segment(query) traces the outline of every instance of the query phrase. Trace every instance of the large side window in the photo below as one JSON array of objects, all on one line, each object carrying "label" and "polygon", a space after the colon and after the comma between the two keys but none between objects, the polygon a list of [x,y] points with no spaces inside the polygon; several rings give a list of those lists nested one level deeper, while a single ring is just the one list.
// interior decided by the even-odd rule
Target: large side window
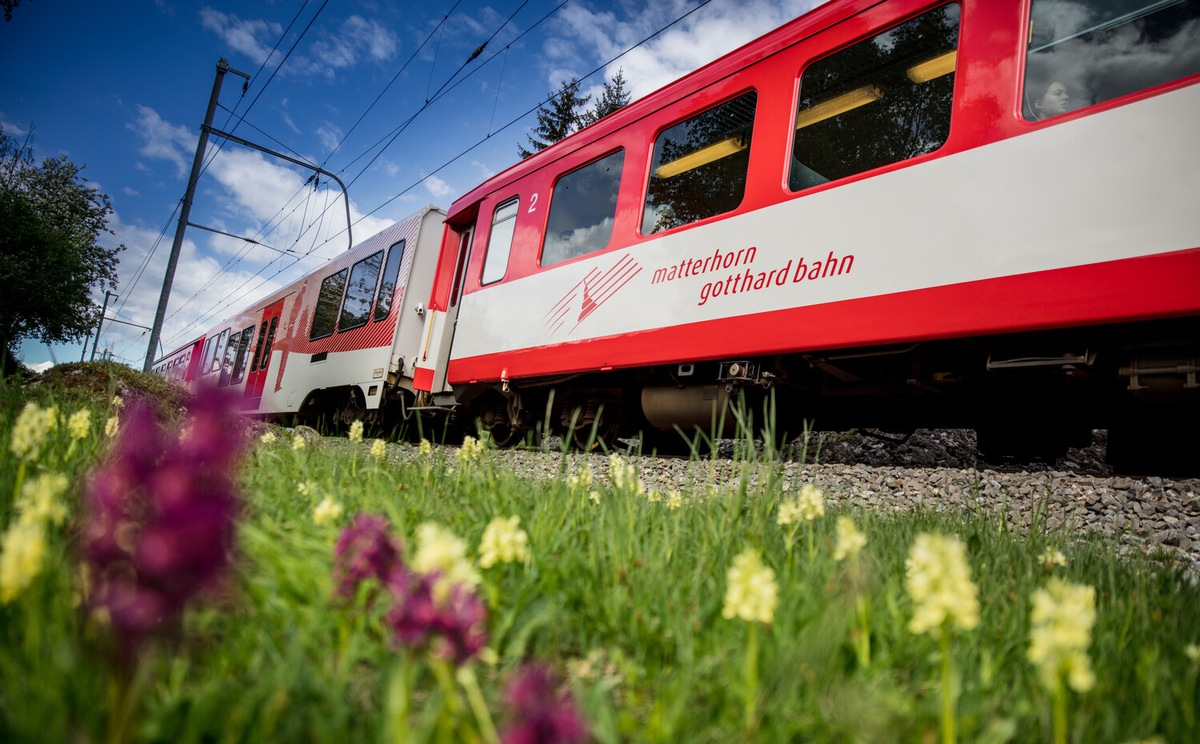
[{"label": "large side window", "polygon": [[956,62],[960,9],[955,3],[934,10],[809,65],[801,77],[794,143],[789,173],[789,187],[795,191],[929,153],[941,147],[948,138]]},{"label": "large side window", "polygon": [[232,384],[238,384],[243,380],[251,348],[251,342],[254,330],[253,323],[242,331],[230,380]]},{"label": "large side window", "polygon": [[338,272],[325,278],[322,282],[313,316],[309,339],[312,340],[333,334],[343,293],[345,289],[348,270],[343,269]]},{"label": "large side window", "polygon": [[1102,102],[1200,72],[1200,0],[1032,0],[1023,107],[1026,119],[1039,120]]},{"label": "large side window", "polygon": [[482,271],[481,284],[487,284],[500,280],[505,275],[515,231],[516,219],[520,197],[515,197],[496,207],[492,223]]},{"label": "large side window", "polygon": [[273,316],[268,327],[264,322],[264,326],[266,330],[264,336],[265,340],[262,346],[262,355],[259,364],[259,370],[265,370],[269,367],[273,343],[278,326],[279,316]]},{"label": "large side window", "polygon": [[219,334],[212,346],[211,351],[211,356],[206,358],[207,364],[205,371],[206,374],[220,370],[223,358],[223,354],[230,329],[226,329]]},{"label": "large side window", "polygon": [[736,209],[743,199],[747,177],[750,144],[757,99],[756,92],[750,92],[666,129],[656,139],[642,222],[642,234],[649,234],[687,224]]},{"label": "large side window", "polygon": [[220,370],[219,385],[224,386],[228,384],[230,380],[230,376],[241,339],[241,331],[236,331],[229,339],[222,360]]},{"label": "large side window", "polygon": [[338,327],[339,333],[368,323],[373,298],[383,258],[383,252],[380,251],[356,263],[351,270],[349,283],[341,311]]},{"label": "large side window", "polygon": [[562,176],[554,186],[543,246],[541,264],[547,266],[606,248],[612,236],[620,181],[623,167],[624,150],[620,150]]},{"label": "large side window", "polygon": [[373,314],[373,321],[379,321],[388,317],[395,295],[399,279],[398,275],[406,244],[403,239],[392,246],[389,251]]}]

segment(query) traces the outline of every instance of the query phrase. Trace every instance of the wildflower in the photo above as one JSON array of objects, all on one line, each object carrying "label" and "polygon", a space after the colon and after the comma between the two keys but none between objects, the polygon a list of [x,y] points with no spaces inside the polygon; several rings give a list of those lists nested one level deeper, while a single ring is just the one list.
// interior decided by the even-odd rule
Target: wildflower
[{"label": "wildflower", "polygon": [[297,492],[303,496],[316,495],[318,486],[311,481],[305,481],[297,484]]},{"label": "wildflower", "polygon": [[866,544],[866,536],[858,530],[853,520],[849,517],[842,516],[837,519],[836,526],[837,541],[833,558],[839,561],[849,558],[855,558]]},{"label": "wildflower", "polygon": [[1039,562],[1048,569],[1052,568],[1055,566],[1061,566],[1065,567],[1067,564],[1067,560],[1064,554],[1060,551],[1052,547],[1047,547],[1039,557]]},{"label": "wildflower", "polygon": [[910,633],[919,634],[942,628],[951,623],[963,629],[972,629],[979,624],[979,606],[976,587],[971,580],[964,546],[957,538],[924,533],[917,537],[906,561],[906,586],[914,604],[914,616],[909,626]]},{"label": "wildflower", "polygon": [[795,524],[801,521],[813,521],[825,514],[824,499],[823,493],[812,484],[805,484],[800,490],[796,497],[781,504],[776,522],[782,526]]},{"label": "wildflower", "polygon": [[778,588],[773,570],[763,564],[760,553],[752,548],[748,548],[735,557],[727,575],[727,587],[722,614],[727,620],[737,617],[747,622],[755,621],[770,625],[778,600]]},{"label": "wildflower", "polygon": [[659,490],[655,489],[650,489],[646,495],[647,503],[660,503],[663,499],[663,495]]},{"label": "wildflower", "polygon": [[10,451],[20,459],[32,460],[36,458],[49,433],[54,430],[56,422],[56,408],[41,409],[35,402],[29,402],[24,407],[14,423],[11,435]]},{"label": "wildflower", "polygon": [[1033,592],[1031,617],[1032,627],[1028,659],[1038,667],[1043,682],[1048,689],[1057,693],[1064,679],[1076,692],[1085,692],[1091,689],[1095,681],[1087,651],[1091,638],[1091,630],[1095,620],[1095,591],[1092,587],[1072,584],[1052,577],[1043,588]]},{"label": "wildflower", "polygon": [[22,519],[28,519],[39,522],[50,522],[60,526],[67,516],[66,506],[57,501],[57,497],[66,491],[69,483],[68,478],[62,474],[41,474],[32,481],[24,484],[22,491],[22,498],[19,504]]},{"label": "wildflower", "polygon": [[80,535],[86,563],[90,564],[88,596],[94,610],[107,613],[127,652],[134,650],[138,642],[165,621],[177,615],[194,595],[219,583],[230,560],[239,501],[233,473],[243,438],[228,435],[237,425],[236,414],[227,399],[214,392],[201,393],[190,417],[191,436],[185,440],[168,435],[147,407],[132,405],[115,447],[85,483],[86,514]]},{"label": "wildflower", "polygon": [[639,496],[645,493],[645,486],[639,477],[636,467],[632,463],[626,462],[621,455],[614,453],[609,456],[609,473],[614,487],[619,490],[626,490]]},{"label": "wildflower", "polygon": [[531,666],[519,672],[509,685],[506,694],[506,700],[512,716],[512,721],[501,737],[502,744],[535,744],[539,743],[562,744],[581,743],[590,740],[586,725],[569,694],[560,692],[562,684],[550,670],[540,666]]},{"label": "wildflower", "polygon": [[456,454],[457,460],[465,466],[478,461],[485,449],[484,443],[471,436],[466,436]]},{"label": "wildflower", "polygon": [[1200,663],[1200,645],[1194,643],[1190,643],[1185,646],[1185,654],[1192,663]]},{"label": "wildflower", "polygon": [[292,449],[295,451],[300,451],[306,448],[306,443],[303,437],[299,434],[294,434],[292,441]]},{"label": "wildflower", "polygon": [[430,647],[439,655],[461,665],[479,653],[486,644],[486,609],[482,601],[469,585],[458,583],[446,585],[436,573],[420,576],[414,581],[402,572],[395,572],[389,584],[397,601],[384,618],[392,628],[398,644],[410,648]]},{"label": "wildflower", "polygon": [[412,559],[412,569],[418,573],[424,575],[436,573],[438,578],[435,583],[436,599],[443,600],[452,585],[463,584],[474,586],[480,582],[480,577],[467,557],[467,544],[448,530],[436,523],[426,522],[417,527],[417,549]]},{"label": "wildflower", "polygon": [[0,604],[7,604],[27,588],[41,571],[46,546],[45,527],[41,521],[30,519],[19,519],[9,527],[0,540]]},{"label": "wildflower", "polygon": [[261,443],[267,445],[272,444],[276,442],[277,438],[274,432],[268,431],[261,435],[259,439]]},{"label": "wildflower", "polygon": [[363,431],[364,425],[361,420],[357,420],[352,422],[349,429],[348,438],[350,442],[361,443],[363,440]]},{"label": "wildflower", "polygon": [[85,408],[77,411],[70,416],[67,426],[68,431],[73,439],[81,440],[86,438],[90,432],[91,420],[92,411]]},{"label": "wildflower", "polygon": [[666,503],[669,509],[674,510],[681,508],[683,505],[683,499],[682,494],[677,490],[673,489],[668,493]]},{"label": "wildflower", "polygon": [[[353,599],[361,582],[373,579],[390,587],[394,576],[404,577],[406,573],[401,557],[402,545],[390,535],[387,520],[381,516],[358,514],[349,526],[344,529],[336,545],[333,578],[336,594],[345,599]],[[398,586],[403,582],[397,579]]]},{"label": "wildflower", "polygon": [[592,490],[588,492],[588,497],[591,502],[598,505],[601,501],[601,493],[597,490]]},{"label": "wildflower", "polygon": [[320,525],[330,524],[336,522],[341,516],[343,512],[343,506],[329,497],[327,495],[317,506],[314,510],[313,515],[313,520],[315,524]]},{"label": "wildflower", "polygon": [[386,454],[386,446],[384,440],[380,439],[375,439],[372,444],[370,452],[370,455],[377,460],[382,459]]},{"label": "wildflower", "polygon": [[119,395],[114,395],[111,401],[111,407],[115,412],[123,408],[124,402],[123,398]]},{"label": "wildflower", "polygon": [[519,528],[520,516],[494,518],[485,529],[479,549],[479,565],[484,568],[488,568],[499,562],[507,563],[526,560],[528,556],[528,534]]},{"label": "wildflower", "polygon": [[590,490],[593,480],[592,472],[586,463],[580,469],[578,473],[571,475],[568,479],[568,485],[572,492],[580,491],[583,492]]},{"label": "wildflower", "polygon": [[432,451],[432,446],[430,442],[422,437],[419,444],[419,453],[423,456],[427,456],[431,455]]},{"label": "wildflower", "polygon": [[108,418],[105,425],[105,435],[107,438],[111,438],[115,437],[119,430],[120,421],[118,415],[113,415]]}]

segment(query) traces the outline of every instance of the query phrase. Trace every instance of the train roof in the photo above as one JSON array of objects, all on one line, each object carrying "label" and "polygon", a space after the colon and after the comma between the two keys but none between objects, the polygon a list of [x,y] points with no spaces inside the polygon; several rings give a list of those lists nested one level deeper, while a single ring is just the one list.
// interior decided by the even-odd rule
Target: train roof
[{"label": "train roof", "polygon": [[818,32],[883,2],[883,0],[831,0],[688,74],[631,103],[601,120],[576,132],[504,170],[455,200],[448,211],[447,221],[453,221],[461,214],[470,210],[489,193],[552,164],[568,153],[576,151],[652,114],[671,103],[684,99],[701,89],[741,70],[752,60],[756,61],[777,53]]}]

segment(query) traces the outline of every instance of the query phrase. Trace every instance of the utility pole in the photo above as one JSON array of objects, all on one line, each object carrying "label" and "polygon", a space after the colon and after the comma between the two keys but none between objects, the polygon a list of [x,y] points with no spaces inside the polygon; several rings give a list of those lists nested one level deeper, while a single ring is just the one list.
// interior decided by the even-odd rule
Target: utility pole
[{"label": "utility pole", "polygon": [[[110,297],[119,299],[119,295],[106,290],[104,302],[92,348],[90,361],[94,361],[98,340],[101,334],[102,327],[106,314],[107,307]],[[86,342],[85,340],[84,353],[86,353]],[[83,362],[83,356],[81,353],[81,362]]]},{"label": "utility pole", "polygon": [[205,117],[202,127],[186,191],[181,208],[179,220],[168,262],[154,322],[151,331],[143,371],[149,373],[152,368],[177,264],[189,218],[197,182],[201,172],[209,135],[225,73],[231,72],[244,78],[248,83],[249,75],[231,68],[225,58],[220,58],[216,66],[216,74]]}]

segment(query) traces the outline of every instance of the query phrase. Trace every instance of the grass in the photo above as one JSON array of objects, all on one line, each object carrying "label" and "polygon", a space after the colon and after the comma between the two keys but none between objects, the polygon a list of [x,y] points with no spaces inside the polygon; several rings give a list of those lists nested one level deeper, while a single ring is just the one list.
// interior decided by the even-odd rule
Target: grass
[{"label": "grass", "polygon": [[[534,662],[554,670],[596,741],[800,741],[927,742],[942,734],[942,658],[936,637],[908,632],[914,608],[905,585],[905,560],[919,532],[957,536],[964,545],[981,606],[978,627],[951,635],[951,686],[958,740],[984,742],[1053,741],[1052,698],[1029,661],[1031,595],[1053,575],[1096,590],[1096,619],[1087,651],[1097,681],[1090,691],[1068,693],[1070,742],[1196,741],[1200,598],[1193,576],[1154,560],[1118,557],[1113,541],[1046,529],[1037,519],[1028,535],[1014,533],[999,512],[830,512],[812,522],[814,550],[810,558],[805,523],[787,551],[789,528],[776,523],[779,505],[800,490],[771,455],[739,449],[739,476],[728,482],[699,482],[673,500],[596,466],[590,489],[570,481],[589,460],[560,454],[558,480],[531,480],[503,466],[489,449],[466,461],[453,449],[389,445],[388,458],[371,458],[367,444],[293,449],[289,438],[254,443],[238,469],[242,501],[233,569],[221,591],[191,605],[181,619],[144,647],[134,668],[113,663],[110,629],[88,610],[80,568],[81,483],[110,446],[103,433],[115,380],[98,389],[0,386],[0,529],[19,520],[12,493],[24,461],[7,448],[16,418],[30,395],[66,414],[85,406],[94,410],[89,436],[76,441],[60,426],[37,457],[25,462],[25,480],[50,472],[66,473],[72,485],[60,497],[70,516],[49,530],[41,570],[19,594],[0,607],[0,739],[7,741],[485,741],[514,722],[505,690]],[[351,602],[336,599],[331,571],[338,536],[356,513],[384,514],[411,559],[418,525],[436,521],[475,550],[493,517],[517,515],[528,537],[529,559],[478,570],[487,613],[487,650],[456,676],[435,654],[396,647],[387,619],[388,599],[364,590]],[[759,550],[779,589],[769,626],[724,617],[728,568],[746,548]],[[835,518],[850,515],[868,540],[857,560],[834,561]],[[344,508],[334,523],[314,523],[314,508],[328,496]],[[1048,567],[1040,557],[1048,547],[1062,551],[1068,565]],[[864,622],[870,658],[861,656]]]}]

